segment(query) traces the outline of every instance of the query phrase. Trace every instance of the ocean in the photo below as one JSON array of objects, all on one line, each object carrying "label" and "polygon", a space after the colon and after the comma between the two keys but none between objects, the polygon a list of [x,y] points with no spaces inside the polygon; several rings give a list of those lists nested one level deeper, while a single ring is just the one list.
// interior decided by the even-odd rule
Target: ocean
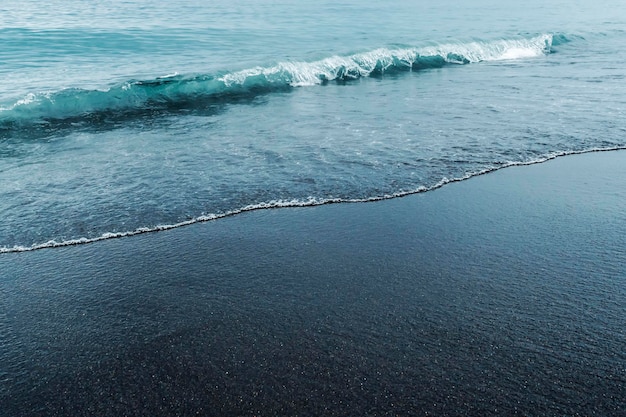
[{"label": "ocean", "polygon": [[506,166],[536,162],[559,155],[625,146],[623,25],[626,15],[620,2],[541,2],[513,5],[487,1],[453,2],[394,2],[383,6],[373,2],[245,2],[180,2],[175,6],[135,1],[41,3],[37,1],[4,2],[1,12],[0,167],[0,252],[11,252],[86,242],[170,228],[260,208],[382,199],[432,189],[448,182]]},{"label": "ocean", "polygon": [[[262,223],[292,208],[316,225],[314,206],[351,207],[366,219],[370,202],[435,193],[503,168],[532,165],[567,155],[626,149],[626,8],[622,0],[491,1],[253,0],[152,2],[144,0],[4,0],[0,8],[0,262],[4,263],[0,286],[0,415],[591,415],[626,415],[623,344],[624,280],[621,251],[570,260],[583,238],[528,254],[521,264],[495,273],[494,259],[486,255],[477,225],[450,236],[427,206],[416,205],[432,223],[407,234],[407,247],[392,251],[397,243],[381,229],[378,247],[356,218],[334,226],[294,226],[305,237],[255,224],[248,215]],[[611,236],[602,244],[622,245],[623,213],[604,224],[585,219]],[[501,236],[503,252],[513,256],[527,249]],[[524,212],[531,224],[540,216],[559,216],[537,202],[537,212]],[[589,344],[572,351],[561,349],[563,340],[576,340],[581,335]],[[368,228],[400,216],[421,216],[391,211],[385,219],[368,219]],[[421,275],[411,272],[409,251],[418,249]],[[211,239],[185,229],[210,226]],[[590,302],[597,310],[577,309],[577,299]],[[498,351],[502,340],[515,340],[514,348]],[[462,209],[448,227],[457,231]],[[419,233],[443,245],[427,246]],[[458,277],[476,277],[477,287],[469,284]],[[429,342],[411,346],[416,335]],[[547,284],[531,271],[549,275]],[[580,173],[580,185],[593,182]],[[556,268],[567,259],[574,267]]]}]

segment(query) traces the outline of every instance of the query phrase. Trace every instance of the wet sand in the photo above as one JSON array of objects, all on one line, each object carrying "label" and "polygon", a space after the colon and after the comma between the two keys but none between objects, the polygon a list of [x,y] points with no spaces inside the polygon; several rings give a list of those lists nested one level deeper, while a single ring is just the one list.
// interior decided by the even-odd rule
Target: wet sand
[{"label": "wet sand", "polygon": [[626,152],[616,151],[563,157],[542,164],[504,169],[417,195],[379,202],[259,211],[173,230],[70,247],[0,255],[0,416],[28,416],[317,415],[621,415],[626,406]]}]

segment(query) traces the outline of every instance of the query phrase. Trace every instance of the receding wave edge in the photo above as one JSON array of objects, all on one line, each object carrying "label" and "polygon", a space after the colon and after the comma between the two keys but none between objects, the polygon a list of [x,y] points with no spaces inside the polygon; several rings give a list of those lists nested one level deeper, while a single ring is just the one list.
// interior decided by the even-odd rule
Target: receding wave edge
[{"label": "receding wave edge", "polygon": [[122,232],[109,232],[93,238],[82,237],[59,242],[54,240],[27,246],[0,247],[0,254],[32,251],[50,248],[56,248],[93,243],[105,240],[127,237],[174,229],[194,224],[207,222],[229,217],[248,212],[269,209],[283,208],[310,207],[332,204],[345,203],[365,203],[393,199],[435,190],[449,184],[464,181],[474,177],[494,172],[508,167],[534,165],[565,156],[585,154],[587,153],[626,150],[626,145],[606,148],[591,148],[586,150],[553,152],[542,157],[528,161],[512,161],[496,167],[490,167],[455,178],[443,178],[435,184],[430,186],[421,186],[413,190],[405,191],[366,198],[352,199],[330,198],[319,198],[309,197],[303,200],[273,200],[249,205],[223,213],[202,215],[179,223],[153,226],[154,227],[141,227],[134,230]]}]

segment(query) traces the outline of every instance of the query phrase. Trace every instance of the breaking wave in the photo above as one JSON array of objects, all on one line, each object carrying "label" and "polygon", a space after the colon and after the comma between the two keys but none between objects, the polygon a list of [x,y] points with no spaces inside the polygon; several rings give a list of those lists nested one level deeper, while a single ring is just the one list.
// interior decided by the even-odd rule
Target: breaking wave
[{"label": "breaking wave", "polygon": [[484,61],[512,60],[536,57],[551,53],[553,45],[567,42],[565,35],[542,34],[535,37],[461,43],[436,44],[429,46],[390,49],[382,48],[346,56],[334,56],[312,62],[281,62],[273,66],[248,68],[240,71],[214,74],[188,75],[173,74],[150,80],[132,80],[101,90],[70,88],[58,91],[31,93],[12,103],[0,105],[0,139],[23,129],[49,128],[55,124],[67,125],[92,123],[177,110],[205,108],[213,104],[227,102],[242,97],[280,91],[296,87],[319,85],[330,82],[342,82],[370,76],[380,76],[384,74],[443,67],[447,65],[462,65]]}]

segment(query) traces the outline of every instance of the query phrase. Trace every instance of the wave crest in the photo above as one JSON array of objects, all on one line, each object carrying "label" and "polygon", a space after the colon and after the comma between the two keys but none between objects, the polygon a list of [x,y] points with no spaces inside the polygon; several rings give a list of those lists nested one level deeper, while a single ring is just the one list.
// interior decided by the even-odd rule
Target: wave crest
[{"label": "wave crest", "polygon": [[[216,102],[221,102],[247,95],[255,95],[297,87],[317,85],[333,81],[345,81],[388,73],[443,67],[447,65],[462,65],[476,62],[526,58],[539,56],[550,53],[555,38],[553,34],[543,34],[531,38],[505,39],[489,42],[479,41],[393,49],[382,48],[347,56],[334,56],[312,62],[282,62],[270,67],[257,67],[229,73],[188,76],[174,74],[150,80],[133,80],[102,90],[89,90],[70,88],[54,92],[32,93],[10,104],[0,107],[0,138],[16,130],[59,123],[63,125],[96,122],[110,118],[131,117],[162,111],[204,108]],[[558,42],[565,42],[565,36],[558,36]]]}]

